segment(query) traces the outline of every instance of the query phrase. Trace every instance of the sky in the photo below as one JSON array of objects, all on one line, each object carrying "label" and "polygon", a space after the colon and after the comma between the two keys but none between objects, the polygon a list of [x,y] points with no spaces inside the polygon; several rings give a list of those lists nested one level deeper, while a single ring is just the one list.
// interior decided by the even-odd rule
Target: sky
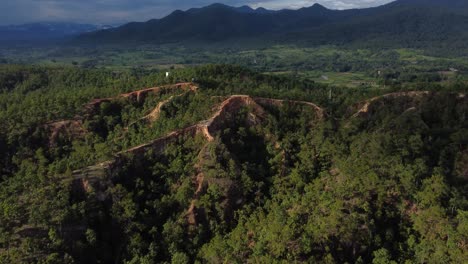
[{"label": "sky", "polygon": [[0,25],[19,24],[33,22],[56,21],[60,21],[97,24],[119,24],[134,21],[146,21],[150,19],[164,17],[176,9],[185,10],[194,7],[200,7],[215,3],[221,3],[233,6],[237,6],[248,5],[254,8],[261,7],[269,9],[294,9],[311,6],[317,2],[331,9],[339,9],[362,8],[381,5],[393,1],[391,0],[0,0]]}]

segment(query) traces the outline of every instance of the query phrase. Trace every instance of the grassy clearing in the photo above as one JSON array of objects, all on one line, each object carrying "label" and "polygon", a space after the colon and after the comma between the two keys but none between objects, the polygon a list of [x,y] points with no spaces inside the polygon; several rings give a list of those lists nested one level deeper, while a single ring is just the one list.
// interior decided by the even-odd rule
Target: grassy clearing
[{"label": "grassy clearing", "polygon": [[379,88],[382,86],[378,84],[378,79],[367,75],[366,73],[360,72],[347,72],[343,73],[335,72],[309,71],[296,72],[288,71],[284,71],[280,72],[272,72],[268,74],[281,75],[297,75],[298,78],[302,78],[313,81],[319,83],[352,88],[356,88],[360,87],[367,88]]}]

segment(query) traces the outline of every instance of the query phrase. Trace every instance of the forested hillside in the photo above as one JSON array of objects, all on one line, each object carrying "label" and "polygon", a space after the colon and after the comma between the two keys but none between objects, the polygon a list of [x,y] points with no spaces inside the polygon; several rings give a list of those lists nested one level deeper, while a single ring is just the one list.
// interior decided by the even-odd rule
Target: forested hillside
[{"label": "forested hillside", "polygon": [[318,4],[297,10],[259,11],[247,8],[238,8],[217,4],[198,9],[191,9],[187,11],[176,11],[166,17],[139,23],[130,23],[117,28],[84,34],[75,40],[74,44],[98,45],[159,44],[177,43],[186,46],[199,46],[208,45],[234,48],[256,46],[267,47],[279,43],[306,46],[329,45],[350,45],[369,48],[408,48],[437,49],[441,52],[455,54],[467,54],[465,44],[468,39],[467,29],[468,5],[466,1],[454,0],[436,1],[399,0],[375,8],[342,10],[330,10]]},{"label": "forested hillside", "polygon": [[468,261],[468,188],[468,99],[464,82],[441,86],[423,79],[378,89],[331,86],[293,77],[261,74],[244,68],[224,65],[211,65],[175,70],[166,78],[165,71],[136,69],[121,71],[60,67],[20,66],[5,65],[0,67],[0,176],[0,263],[464,263]]}]

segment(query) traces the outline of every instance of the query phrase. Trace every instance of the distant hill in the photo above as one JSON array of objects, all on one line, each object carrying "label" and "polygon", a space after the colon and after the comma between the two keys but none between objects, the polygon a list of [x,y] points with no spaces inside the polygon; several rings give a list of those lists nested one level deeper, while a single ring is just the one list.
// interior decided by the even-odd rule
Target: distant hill
[{"label": "distant hill", "polygon": [[336,16],[335,11],[329,10],[317,4],[311,7],[294,11],[290,10],[272,11],[260,8],[256,10],[246,7],[236,8],[220,4],[214,4],[207,7],[182,11],[178,10],[164,18],[140,23],[130,23],[114,29],[98,31],[82,35],[79,40],[87,42],[94,42],[98,43],[120,41],[130,42],[134,41],[139,42],[166,43],[185,41],[209,42],[243,38],[265,38],[275,34],[287,32],[293,28],[306,28],[312,25],[321,25],[332,21]]},{"label": "distant hill", "polygon": [[0,26],[0,42],[7,43],[23,42],[25,41],[44,42],[51,41],[77,35],[88,32],[110,28],[112,26],[100,26],[88,24],[65,23],[59,22],[52,22],[48,23],[44,22],[45,23],[33,23],[18,25],[14,25]]},{"label": "distant hill", "polygon": [[349,44],[412,47],[430,47],[437,46],[464,47],[468,37],[468,2],[460,0],[400,0],[382,6],[364,9],[338,10],[330,10],[318,4],[297,10],[270,11],[265,9],[254,9],[245,6],[238,8],[217,4],[186,11],[176,11],[166,17],[141,23],[130,23],[120,27],[83,34],[76,40],[80,43],[105,44],[110,43],[150,43],[154,44],[175,43],[183,43],[187,46],[191,43],[219,43],[227,45],[234,42],[282,43],[288,43],[313,45],[324,44]]}]

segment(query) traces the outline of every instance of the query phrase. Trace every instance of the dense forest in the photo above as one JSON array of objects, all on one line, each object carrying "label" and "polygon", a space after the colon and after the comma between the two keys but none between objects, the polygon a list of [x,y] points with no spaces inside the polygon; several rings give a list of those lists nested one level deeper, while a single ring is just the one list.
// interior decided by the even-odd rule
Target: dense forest
[{"label": "dense forest", "polygon": [[237,66],[211,65],[175,70],[167,78],[164,71],[138,69],[119,71],[65,67],[22,66],[5,65],[0,67],[0,176],[0,263],[371,263],[466,263],[468,259],[468,188],[468,132],[466,84],[458,82],[443,86],[423,77],[405,83],[394,83],[378,89],[331,86],[289,76],[265,75]]}]

